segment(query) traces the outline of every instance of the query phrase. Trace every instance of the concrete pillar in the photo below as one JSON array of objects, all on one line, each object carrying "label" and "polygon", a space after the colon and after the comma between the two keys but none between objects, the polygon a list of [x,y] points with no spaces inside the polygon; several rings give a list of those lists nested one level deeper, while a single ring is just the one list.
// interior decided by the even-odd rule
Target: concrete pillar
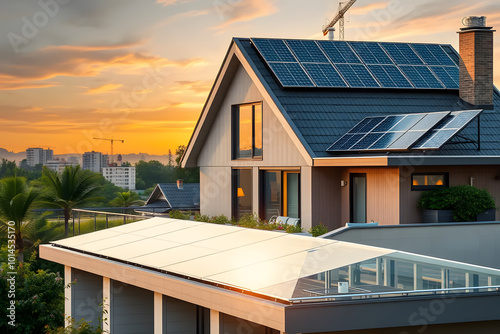
[{"label": "concrete pillar", "polygon": [[325,271],[325,289],[325,294],[330,294],[329,291],[331,287],[331,271]]},{"label": "concrete pillar", "polygon": [[161,293],[155,292],[154,295],[154,334],[163,334],[163,296]]},{"label": "concrete pillar", "polygon": [[311,187],[312,181],[312,167],[301,167],[300,176],[301,215],[301,227],[305,230],[303,231],[308,231],[312,226],[312,191]]},{"label": "concrete pillar", "polygon": [[211,309],[210,312],[210,334],[219,334],[220,332],[220,317],[219,312]]},{"label": "concrete pillar", "polygon": [[111,282],[110,278],[106,277],[103,277],[103,331],[106,333],[111,333],[111,323],[113,319],[112,320],[111,307]]},{"label": "concrete pillar", "polygon": [[65,298],[65,325],[66,327],[70,325],[70,322],[68,318],[72,316],[72,311],[71,313],[72,307],[72,284],[71,286],[72,278],[72,268],[69,266],[65,266],[64,271],[65,293],[64,292]]},{"label": "concrete pillar", "polygon": [[384,281],[383,268],[384,262],[382,258],[376,258],[376,285],[380,285],[380,286],[384,285]]},{"label": "concrete pillar", "polygon": [[422,290],[423,288],[422,270],[422,266],[420,264],[414,263],[413,268],[413,274],[414,286],[414,290]]},{"label": "concrete pillar", "polygon": [[252,207],[253,213],[258,215],[260,214],[260,210],[259,205],[260,204],[259,197],[259,168],[257,167],[253,167],[252,170]]}]

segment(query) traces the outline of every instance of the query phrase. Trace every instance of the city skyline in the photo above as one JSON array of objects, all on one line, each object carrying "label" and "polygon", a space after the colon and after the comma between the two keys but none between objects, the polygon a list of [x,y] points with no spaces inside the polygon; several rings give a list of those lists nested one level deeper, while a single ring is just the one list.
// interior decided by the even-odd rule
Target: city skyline
[{"label": "city skyline", "polygon": [[[109,154],[109,142],[92,139],[97,137],[123,139],[125,143],[115,143],[114,153],[146,152],[152,154],[167,154],[170,148],[174,154],[177,146],[187,144],[232,37],[270,37],[323,39],[321,28],[327,17],[332,18],[337,10],[338,3],[320,0],[313,4],[295,1],[234,0],[200,1],[174,0],[140,1],[109,1],[102,3],[95,0],[80,2],[65,0],[48,0],[30,3],[2,3],[0,26],[5,33],[0,40],[0,51],[2,55],[0,93],[1,147],[18,153],[29,147],[51,147],[55,154],[82,153],[93,150]],[[464,1],[415,1],[410,3],[397,1],[359,1],[349,10],[345,40],[368,40],[449,43],[458,50],[458,37],[456,32],[461,26],[460,18],[470,15],[486,15],[488,26],[500,27],[500,4],[493,1],[482,1],[472,5]],[[500,42],[495,39],[495,60],[500,57]],[[500,69],[495,66],[494,82],[500,85]]]}]

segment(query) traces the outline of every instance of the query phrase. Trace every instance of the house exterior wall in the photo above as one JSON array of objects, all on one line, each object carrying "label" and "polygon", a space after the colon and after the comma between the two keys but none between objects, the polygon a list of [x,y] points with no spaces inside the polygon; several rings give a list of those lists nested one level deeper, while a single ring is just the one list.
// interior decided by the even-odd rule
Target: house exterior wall
[{"label": "house exterior wall", "polygon": [[130,333],[154,333],[154,292],[140,288],[136,286],[124,284],[121,282],[113,280],[111,283],[111,312],[110,316],[111,322],[110,324],[112,333],[121,333],[125,334]]},{"label": "house exterior wall", "polygon": [[71,315],[75,320],[77,322],[83,319],[95,327],[99,324],[99,318],[102,318],[102,307],[98,306],[103,302],[103,277],[87,272],[72,268],[72,280],[77,282],[71,286],[72,291],[71,294]]},{"label": "house exterior wall", "polygon": [[[231,168],[253,168],[253,209],[254,213],[259,213],[259,170],[268,168],[286,170],[290,169],[307,168],[307,163],[298,149],[274,113],[270,106],[243,67],[241,65],[237,71],[223,101],[196,163],[200,168],[200,213],[214,216],[223,214],[228,217],[232,216],[231,185]],[[257,102],[262,101],[263,119],[263,160],[232,160],[231,107],[234,105]],[[301,219],[303,226],[310,226],[311,219],[310,172],[310,167],[301,174]]]},{"label": "house exterior wall", "polygon": [[399,168],[384,167],[386,168],[346,168],[341,171],[341,179],[348,182],[347,186],[341,188],[341,213],[340,222],[342,226],[350,220],[350,202],[349,191],[350,174],[355,173],[365,173],[367,178],[367,205],[366,210],[368,223],[372,220],[380,225],[395,225],[399,224],[400,211],[399,196],[400,187],[399,184]]},{"label": "house exterior wall", "polygon": [[400,168],[400,192],[401,196],[400,205],[400,218],[401,224],[421,223],[422,219],[422,214],[421,210],[417,208],[417,203],[423,191],[411,191],[411,173],[439,173],[444,172],[449,173],[449,186],[464,185],[470,185],[473,177],[473,185],[479,188],[486,189],[492,194],[496,202],[497,208],[496,215],[496,219],[500,219],[500,212],[498,208],[500,203],[500,169],[496,166],[406,166]]}]

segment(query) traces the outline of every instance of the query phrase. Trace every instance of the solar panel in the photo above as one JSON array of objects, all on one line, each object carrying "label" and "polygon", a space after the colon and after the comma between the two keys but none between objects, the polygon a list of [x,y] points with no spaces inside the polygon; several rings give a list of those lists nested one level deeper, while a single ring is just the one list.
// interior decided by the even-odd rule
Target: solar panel
[{"label": "solar panel", "polygon": [[283,40],[275,39],[252,39],[254,44],[260,52],[264,59],[268,62],[278,61],[285,62],[295,62],[297,61]]},{"label": "solar panel", "polygon": [[464,128],[483,111],[481,110],[467,110],[463,111],[459,111],[453,112],[435,129],[429,132],[420,140],[411,148],[418,149],[439,149],[450,140],[450,139]]},{"label": "solar panel", "polygon": [[283,87],[366,88],[390,88],[407,89],[411,88],[426,89],[458,89],[459,75],[457,64],[457,54],[450,45],[361,42],[299,40],[263,39],[255,38],[252,42]]},{"label": "solar panel", "polygon": [[318,45],[321,47],[332,63],[336,64],[341,63],[351,63],[355,64],[357,63],[361,63],[361,61],[348,44],[347,42],[339,41],[317,41]]},{"label": "solar panel", "polygon": [[396,64],[418,65],[423,64],[423,62],[409,45],[404,43],[380,43],[381,45],[386,51]]},{"label": "solar panel", "polygon": [[316,86],[321,87],[348,87],[347,85],[338,72],[330,63],[326,64],[305,63],[304,66],[316,85]]},{"label": "solar panel", "polygon": [[370,42],[349,42],[352,47],[362,60],[365,64],[393,64],[392,60],[390,59],[378,43]]},{"label": "solar panel", "polygon": [[314,83],[313,83],[299,63],[270,62],[269,65],[282,85],[290,87],[315,87]]},{"label": "solar panel", "polygon": [[439,45],[433,44],[411,44],[411,46],[419,55],[423,59],[426,64],[431,65],[440,65],[457,66],[451,59],[448,55]]},{"label": "solar panel", "polygon": [[313,40],[285,40],[286,43],[293,52],[299,61],[300,62],[326,63],[330,63],[319,47]]},{"label": "solar panel", "polygon": [[365,65],[357,64],[336,64],[337,68],[343,77],[351,87],[380,87],[368,70]]},{"label": "solar panel", "polygon": [[403,65],[405,66],[400,66],[400,68],[406,76],[412,83],[414,87],[419,88],[443,88],[444,86],[440,83],[427,66],[417,66]]},{"label": "solar panel", "polygon": [[447,67],[441,66],[431,66],[430,68],[441,82],[446,88],[457,89],[459,88],[459,84],[458,69],[455,67],[449,67],[450,71],[447,70]]},{"label": "solar panel", "polygon": [[451,112],[439,112],[437,113],[431,113],[409,114],[385,116],[369,117],[365,118],[357,124],[330,147],[326,151],[354,151],[377,150],[404,150],[409,149],[412,145],[423,137],[427,132],[433,128]]},{"label": "solar panel", "polygon": [[378,81],[382,87],[391,88],[411,88],[413,87],[410,82],[409,82],[395,65],[367,65],[368,68]]}]

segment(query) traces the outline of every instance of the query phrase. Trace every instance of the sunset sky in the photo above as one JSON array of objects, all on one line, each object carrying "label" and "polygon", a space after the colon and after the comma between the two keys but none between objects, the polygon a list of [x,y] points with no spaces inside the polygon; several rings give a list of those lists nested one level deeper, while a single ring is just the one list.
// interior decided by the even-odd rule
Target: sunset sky
[{"label": "sunset sky", "polygon": [[[36,146],[51,147],[56,154],[81,153],[91,150],[109,152],[109,142],[91,139],[97,137],[124,139],[125,143],[115,143],[115,153],[134,153],[167,154],[168,150],[187,143],[232,37],[270,37],[322,39],[321,29],[327,18],[333,18],[339,2],[325,0],[89,0],[42,0],[38,1],[1,1],[0,9],[0,147],[17,152]],[[358,0],[347,15],[346,40],[367,40],[450,43],[458,50],[458,36],[456,32],[461,26],[462,17],[470,15],[486,15],[488,25],[500,30],[500,2],[496,0],[482,1],[448,0],[382,1]],[[495,35],[495,84],[500,86],[500,38]]]}]

